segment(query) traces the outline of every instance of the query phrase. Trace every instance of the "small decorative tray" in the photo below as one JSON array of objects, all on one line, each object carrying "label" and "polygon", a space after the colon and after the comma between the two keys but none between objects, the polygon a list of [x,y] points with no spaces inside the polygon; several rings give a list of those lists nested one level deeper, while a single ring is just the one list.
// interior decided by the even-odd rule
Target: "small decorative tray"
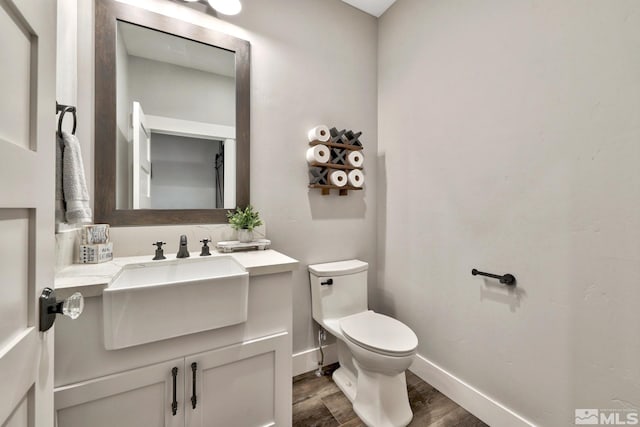
[{"label": "small decorative tray", "polygon": [[259,250],[264,250],[269,248],[271,241],[267,239],[259,239],[254,241],[246,243],[242,243],[238,241],[221,241],[217,243],[216,247],[219,251],[224,253],[228,253],[236,251]]}]

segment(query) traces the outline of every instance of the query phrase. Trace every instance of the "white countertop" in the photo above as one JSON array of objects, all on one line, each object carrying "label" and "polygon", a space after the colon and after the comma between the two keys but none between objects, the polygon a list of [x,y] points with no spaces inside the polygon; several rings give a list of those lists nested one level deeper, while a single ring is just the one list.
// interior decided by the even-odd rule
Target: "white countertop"
[{"label": "white countertop", "polygon": [[[141,256],[116,258],[110,262],[99,264],[75,264],[65,268],[55,275],[55,287],[58,299],[66,298],[75,292],[80,292],[85,297],[101,296],[103,291],[120,272],[125,265],[137,263],[147,263],[151,261],[153,256]],[[298,267],[298,261],[274,250],[251,251],[223,254],[212,250],[212,256],[231,256],[246,269],[250,276],[257,276],[292,271]],[[175,260],[175,255],[167,255],[166,261]],[[165,261],[152,261],[160,263]]]}]

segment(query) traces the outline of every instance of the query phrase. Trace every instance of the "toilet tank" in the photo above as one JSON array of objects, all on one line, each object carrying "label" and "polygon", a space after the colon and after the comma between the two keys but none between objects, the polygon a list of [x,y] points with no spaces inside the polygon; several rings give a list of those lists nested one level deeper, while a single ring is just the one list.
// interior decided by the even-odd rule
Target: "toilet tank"
[{"label": "toilet tank", "polygon": [[[312,302],[312,314],[314,319],[324,325],[325,320],[339,318],[368,310],[367,293],[367,275],[368,263],[357,260],[348,260],[321,264],[309,265]],[[321,285],[323,284],[331,280],[332,284]]]}]

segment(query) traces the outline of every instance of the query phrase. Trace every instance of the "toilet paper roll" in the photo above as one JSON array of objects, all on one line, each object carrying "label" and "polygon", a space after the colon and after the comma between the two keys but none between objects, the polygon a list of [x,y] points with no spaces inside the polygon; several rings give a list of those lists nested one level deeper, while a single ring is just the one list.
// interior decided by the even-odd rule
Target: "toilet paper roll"
[{"label": "toilet paper roll", "polygon": [[347,175],[344,171],[339,170],[335,170],[331,172],[330,173],[329,180],[331,184],[340,187],[342,187],[346,185],[348,180]]},{"label": "toilet paper roll", "polygon": [[350,151],[347,157],[347,160],[350,165],[354,167],[362,167],[364,161],[364,157],[361,151],[357,150],[359,151]]},{"label": "toilet paper roll", "polygon": [[362,172],[362,171],[356,169],[349,172],[348,177],[348,182],[350,186],[358,188],[362,187],[364,183],[364,176]]},{"label": "toilet paper roll", "polygon": [[327,163],[330,158],[330,151],[328,147],[324,145],[320,144],[309,148],[306,153],[306,158],[309,163],[315,162],[322,163]]},{"label": "toilet paper roll", "polygon": [[309,142],[317,141],[326,142],[330,139],[330,132],[328,127],[324,125],[320,125],[315,127],[308,131],[308,138]]}]

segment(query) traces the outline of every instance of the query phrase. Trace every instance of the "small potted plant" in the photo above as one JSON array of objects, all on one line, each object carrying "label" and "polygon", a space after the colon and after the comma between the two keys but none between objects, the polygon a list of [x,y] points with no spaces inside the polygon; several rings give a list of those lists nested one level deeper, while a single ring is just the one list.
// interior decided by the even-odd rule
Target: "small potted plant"
[{"label": "small potted plant", "polygon": [[244,210],[238,207],[235,211],[228,211],[227,216],[230,224],[233,229],[237,230],[238,240],[242,243],[253,242],[253,229],[263,224],[263,223],[259,216],[259,212],[255,211],[251,205],[249,205]]}]

